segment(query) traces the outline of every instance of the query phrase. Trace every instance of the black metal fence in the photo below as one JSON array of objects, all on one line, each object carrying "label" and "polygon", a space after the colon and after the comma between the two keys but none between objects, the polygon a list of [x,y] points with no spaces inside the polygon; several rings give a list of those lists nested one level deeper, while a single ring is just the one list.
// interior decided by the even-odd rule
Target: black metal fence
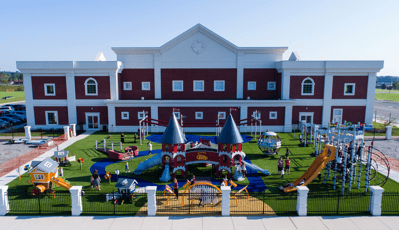
[{"label": "black metal fence", "polygon": [[116,193],[107,193],[96,191],[86,191],[82,197],[82,202],[83,210],[82,215],[147,215],[147,193],[142,193],[130,195],[123,195]]},{"label": "black metal fence", "polygon": [[382,197],[382,204],[381,208],[382,208],[381,214],[384,215],[394,215],[398,216],[399,214],[399,193],[397,192],[383,192]]},{"label": "black metal fence", "polygon": [[346,193],[342,196],[340,190],[330,192],[309,192],[307,200],[307,215],[370,215],[369,206],[371,195],[370,193],[365,194],[363,193]]},{"label": "black metal fence", "polygon": [[156,193],[157,205],[157,215],[167,215],[171,216],[182,215],[206,215],[210,216],[217,215],[221,215],[221,209],[222,195],[218,193],[191,193],[179,194],[178,199],[175,195],[168,193],[164,194],[161,192]]},{"label": "black metal fence", "polygon": [[35,196],[31,195],[28,191],[24,190],[8,190],[7,194],[9,201],[9,211],[8,215],[71,215],[71,196],[69,191],[58,191],[52,194],[46,193],[42,193]]}]

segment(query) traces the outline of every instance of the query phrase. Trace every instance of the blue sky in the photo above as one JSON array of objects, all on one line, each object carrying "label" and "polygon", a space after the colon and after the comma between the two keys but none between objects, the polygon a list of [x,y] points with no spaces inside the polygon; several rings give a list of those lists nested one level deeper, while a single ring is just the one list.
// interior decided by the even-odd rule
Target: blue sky
[{"label": "blue sky", "polygon": [[303,60],[384,60],[385,67],[377,75],[399,75],[399,0],[379,1],[360,0],[310,1],[280,1],[276,0],[250,1],[133,1],[20,1],[16,0],[1,2],[0,27],[0,71],[16,71],[16,61],[59,61],[63,60],[86,61],[94,60],[97,53],[103,51],[108,61],[117,59],[110,47],[123,47],[160,46],[197,24],[201,24],[238,46],[285,46],[290,49],[284,53],[284,59],[288,59],[292,51],[296,51]]}]

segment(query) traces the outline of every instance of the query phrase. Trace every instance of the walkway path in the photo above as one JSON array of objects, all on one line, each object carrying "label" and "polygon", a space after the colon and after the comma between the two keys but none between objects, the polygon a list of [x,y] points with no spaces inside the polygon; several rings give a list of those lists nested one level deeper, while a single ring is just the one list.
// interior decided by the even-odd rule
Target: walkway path
[{"label": "walkway path", "polygon": [[123,230],[127,229],[148,230],[178,230],[182,229],[187,230],[215,230],[249,230],[263,230],[268,229],[291,230],[301,229],[308,230],[312,229],[319,230],[331,229],[344,230],[362,229],[363,230],[382,230],[399,229],[399,216],[389,217],[307,217],[210,217],[190,217],[174,216],[170,217],[166,216],[154,217],[116,217],[100,216],[62,217],[22,216],[7,216],[5,217],[0,217],[0,229],[39,229],[43,230],[52,229],[62,230],[81,229],[112,230]]}]

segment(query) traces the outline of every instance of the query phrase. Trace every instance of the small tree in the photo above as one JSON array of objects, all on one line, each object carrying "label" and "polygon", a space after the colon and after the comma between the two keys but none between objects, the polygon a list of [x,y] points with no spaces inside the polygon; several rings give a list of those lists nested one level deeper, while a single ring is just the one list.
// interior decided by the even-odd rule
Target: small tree
[{"label": "small tree", "polygon": [[394,89],[399,89],[399,81],[394,81],[392,85],[393,85]]},{"label": "small tree", "polygon": [[381,86],[381,89],[386,89],[386,84],[383,83]]}]

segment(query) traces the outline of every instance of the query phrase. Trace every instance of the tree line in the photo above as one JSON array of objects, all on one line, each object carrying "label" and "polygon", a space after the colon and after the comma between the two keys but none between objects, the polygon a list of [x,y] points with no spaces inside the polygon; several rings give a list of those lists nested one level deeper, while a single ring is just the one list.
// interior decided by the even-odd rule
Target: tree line
[{"label": "tree line", "polygon": [[0,72],[0,84],[9,84],[14,81],[19,80],[23,80],[23,74],[16,72]]}]

